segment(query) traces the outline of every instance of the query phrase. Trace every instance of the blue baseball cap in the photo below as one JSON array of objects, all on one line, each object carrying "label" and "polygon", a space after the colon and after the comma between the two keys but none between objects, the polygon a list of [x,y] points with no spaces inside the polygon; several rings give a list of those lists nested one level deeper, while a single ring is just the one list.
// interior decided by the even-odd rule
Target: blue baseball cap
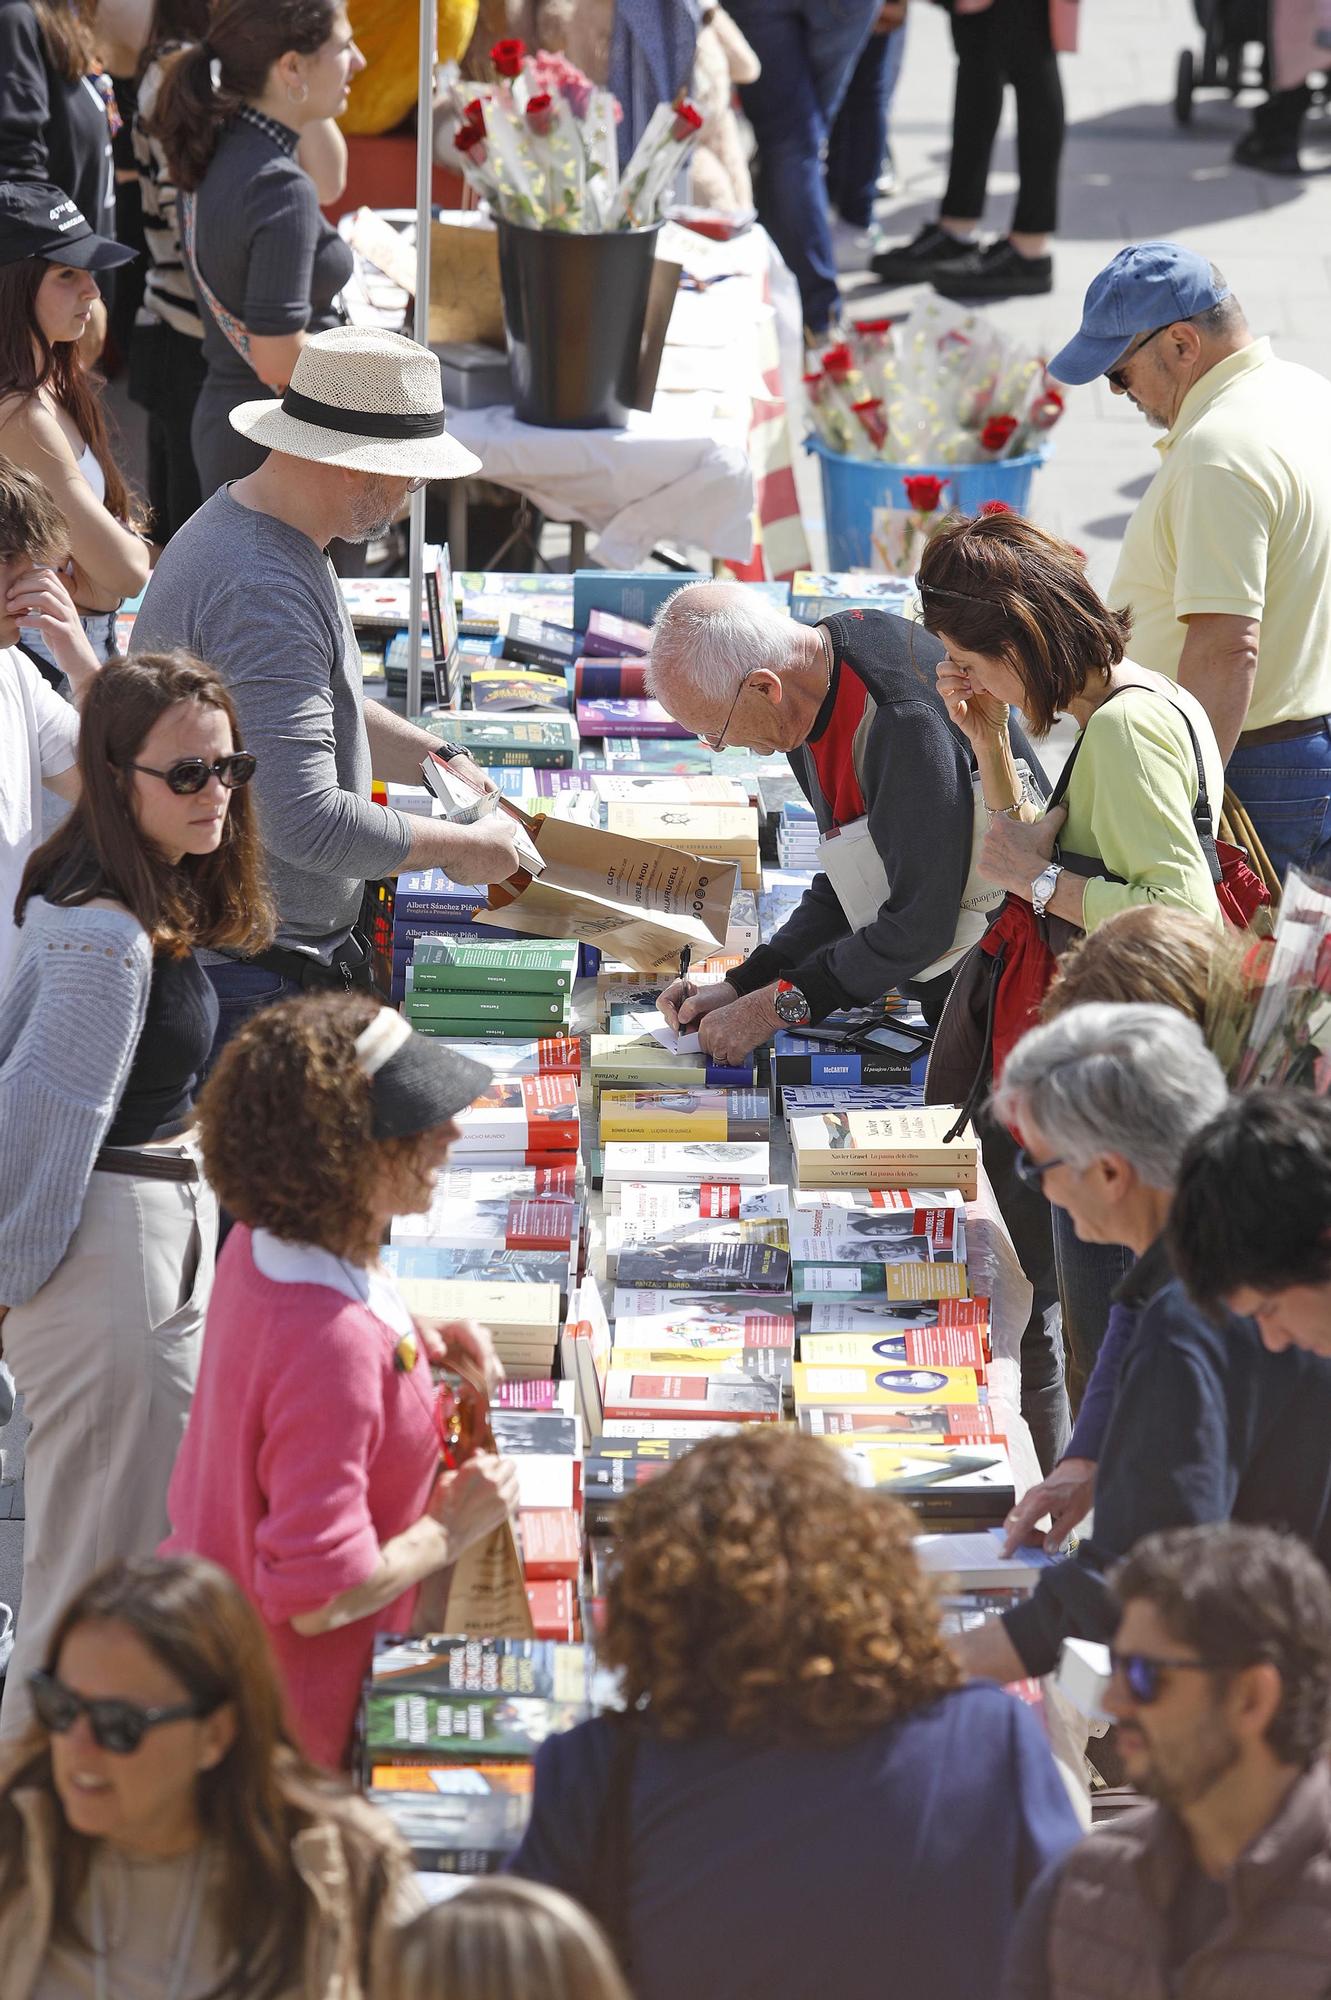
[{"label": "blue baseball cap", "polygon": [[1081,329],[1048,364],[1048,373],[1067,385],[1086,385],[1112,368],[1136,337],[1205,311],[1231,295],[1227,284],[1217,284],[1209,260],[1194,250],[1170,241],[1152,241],[1129,246],[1119,252],[1092,282],[1085,296]]}]

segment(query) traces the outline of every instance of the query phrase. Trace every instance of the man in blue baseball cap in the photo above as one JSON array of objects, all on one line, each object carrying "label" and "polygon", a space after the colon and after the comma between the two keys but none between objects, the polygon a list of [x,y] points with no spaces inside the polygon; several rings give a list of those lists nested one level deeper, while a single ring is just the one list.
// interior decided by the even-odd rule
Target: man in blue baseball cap
[{"label": "man in blue baseball cap", "polygon": [[1292,864],[1331,872],[1331,383],[1315,371],[1274,357],[1268,340],[1255,338],[1224,278],[1202,254],[1175,242],[1155,241],[1127,246],[1094,279],[1085,297],[1081,329],[1048,365],[1058,381],[1083,386],[1101,376],[1165,434],[1156,444],[1161,463],[1127,528],[1108,602],[1133,612],[1132,658],[1177,680],[1206,706],[1227,765],[1226,776],[1281,878]]}]

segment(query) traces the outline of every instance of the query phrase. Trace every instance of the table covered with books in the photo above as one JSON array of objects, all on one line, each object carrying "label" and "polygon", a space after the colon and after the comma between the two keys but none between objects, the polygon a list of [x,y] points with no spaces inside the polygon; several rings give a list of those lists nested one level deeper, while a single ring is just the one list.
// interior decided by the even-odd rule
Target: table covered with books
[{"label": "table covered with books", "polygon": [[[376,939],[383,985],[419,1032],[443,1037],[491,1067],[495,1081],[468,1111],[428,1213],[398,1219],[384,1257],[415,1311],[489,1324],[507,1374],[490,1415],[495,1441],[519,1466],[520,1516],[460,1567],[419,1633],[381,1640],[363,1702],[361,1777],[410,1838],[422,1869],[456,1874],[496,1868],[521,1836],[538,1742],[615,1697],[598,1679],[590,1647],[622,1497],[708,1436],[742,1423],[793,1422],[843,1455],[848,1476],[894,1494],[918,1515],[920,1553],[957,1625],[1034,1586],[1034,1562],[1001,1559],[999,1523],[1039,1470],[1020,1408],[1020,1343],[1032,1301],[970,1130],[947,1136],[953,1113],[922,1104],[927,1031],[899,997],[722,1066],[665,1027],[655,1003],[687,944],[696,983],[716,980],[780,926],[812,877],[818,829],[784,759],[706,749],[644,696],[641,675],[651,618],[677,579],[652,575],[453,579],[440,566],[435,621],[449,703],[425,715],[427,728],[473,748],[507,805],[523,813],[533,881],[489,892],[409,873],[381,893]],[[834,605],[901,604],[887,579],[805,575],[789,591],[796,616],[818,618]],[[1049,1689],[1027,1685],[1013,1694],[1037,1703],[1073,1790],[1080,1784],[1082,1725]],[[393,804],[453,814],[478,809],[441,760],[426,759],[420,788],[388,787]]]},{"label": "table covered with books", "polygon": [[[450,431],[484,462],[484,478],[522,494],[554,520],[574,522],[598,535],[598,562],[628,569],[660,543],[700,550],[746,577],[787,576],[810,559],[795,496],[785,384],[797,379],[799,319],[792,281],[761,227],[721,244],[669,223],[662,232],[658,255],[684,265],[684,284],[674,302],[651,409],[631,412],[625,427],[605,429],[544,428],[520,422],[504,400],[469,408],[446,392]],[[369,226],[349,216],[342,226],[359,260],[346,302],[352,319],[400,327],[408,296],[369,261],[358,243],[375,242]],[[457,569],[466,566],[466,480],[450,482],[449,538]],[[373,219],[412,232],[415,220],[405,211],[380,211]]]}]

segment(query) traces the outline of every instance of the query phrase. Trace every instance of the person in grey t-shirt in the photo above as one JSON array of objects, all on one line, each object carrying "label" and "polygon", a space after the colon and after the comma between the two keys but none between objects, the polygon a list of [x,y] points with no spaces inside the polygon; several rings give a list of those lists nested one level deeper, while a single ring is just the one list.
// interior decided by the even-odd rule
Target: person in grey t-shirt
[{"label": "person in grey t-shirt", "polygon": [[[361,542],[384,532],[418,481],[465,475],[479,463],[446,432],[438,361],[428,350],[397,334],[337,327],[306,341],[283,400],[245,403],[231,413],[234,427],[270,453],[258,471],[215,494],[171,541],[154,572],[133,632],[135,652],[188,649],[217,668],[233,695],[246,745],[261,753],[255,792],[278,925],[275,947],[246,963],[218,959],[206,966],[222,1005],[215,1052],[244,1018],[285,993],[311,986],[369,984],[369,968],[353,935],[366,879],[437,866],[461,884],[501,882],[517,869],[516,822],[498,811],[467,827],[401,813],[371,802],[371,778],[419,784],[422,757],[452,748],[375,702],[364,706],[360,651],[325,549],[335,537]],[[457,768],[483,787],[482,774],[464,758]]]}]

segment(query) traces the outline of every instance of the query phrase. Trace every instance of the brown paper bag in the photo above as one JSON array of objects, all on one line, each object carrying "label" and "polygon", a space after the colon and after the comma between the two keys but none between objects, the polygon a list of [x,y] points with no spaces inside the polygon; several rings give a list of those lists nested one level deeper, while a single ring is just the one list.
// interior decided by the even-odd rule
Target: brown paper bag
[{"label": "brown paper bag", "polygon": [[495,228],[436,221],[431,225],[431,272],[428,337],[431,344],[476,341],[504,350],[505,337],[498,264],[498,236]]},{"label": "brown paper bag", "polygon": [[525,1638],[536,1636],[512,1522],[505,1522],[488,1537],[465,1550],[447,1580],[447,1592],[442,1622],[433,1629],[454,1634]]}]

